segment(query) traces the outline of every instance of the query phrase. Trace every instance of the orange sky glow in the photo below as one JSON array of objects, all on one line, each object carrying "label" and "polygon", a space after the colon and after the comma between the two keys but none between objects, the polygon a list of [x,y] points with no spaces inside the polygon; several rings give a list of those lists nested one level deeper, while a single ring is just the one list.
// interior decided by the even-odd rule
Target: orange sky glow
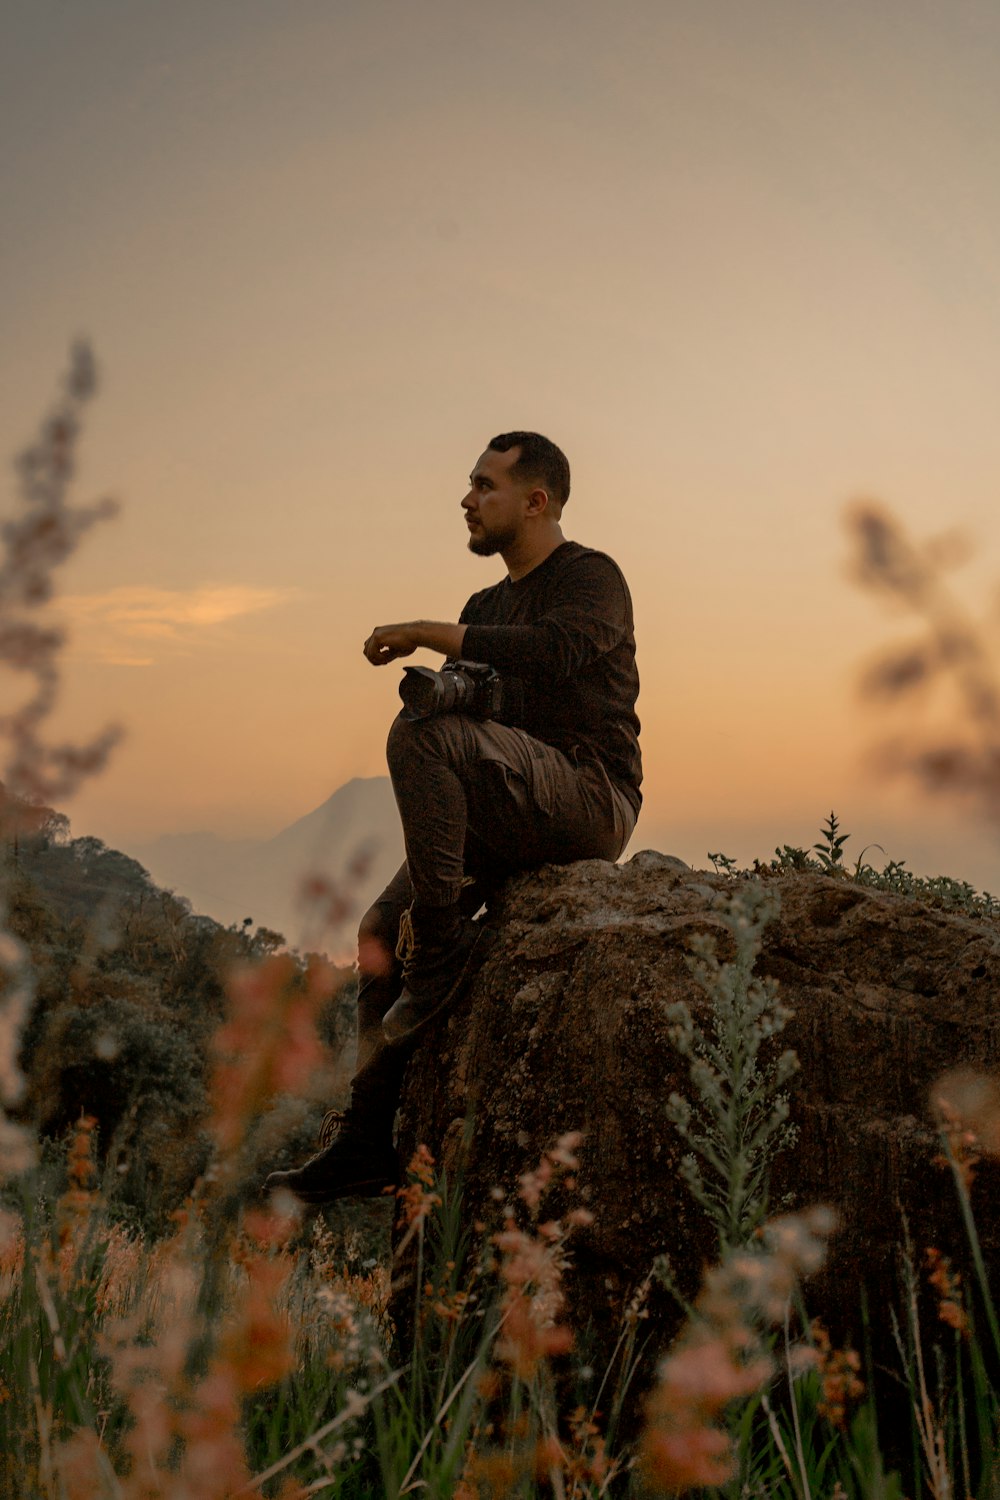
[{"label": "orange sky glow", "polygon": [[217,0],[142,7],[125,0],[8,6],[0,49],[0,177],[3,193],[0,450],[13,456],[33,435],[76,335],[92,340],[102,377],[84,440],[78,499],[109,492],[122,499],[122,516],[92,532],[61,576],[58,609],[71,630],[58,728],[85,737],[112,719],[128,730],[110,768],[69,805],[74,827],[125,849],[168,831],[268,834],[308,812],[351,776],[381,774],[399,670],[370,668],[360,650],[374,625],[413,618],[455,619],[467,596],[501,575],[502,561],[469,556],[459,504],[471,464],[494,432],[534,427],[561,444],[574,470],[565,534],[614,555],[632,587],[639,655],[646,803],[634,840],[703,865],[709,848],[745,859],[814,838],[832,806],[853,836],[848,855],[875,840],[925,874],[945,872],[994,889],[1000,835],[866,773],[863,759],[881,724],[854,691],[869,654],[912,628],[850,584],[842,512],[852,496],[878,495],[919,539],[959,526],[974,546],[954,585],[970,611],[989,614],[1000,578],[1000,427],[994,414],[1000,375],[1000,11],[986,3],[742,0],[510,0],[503,12],[472,0]]}]

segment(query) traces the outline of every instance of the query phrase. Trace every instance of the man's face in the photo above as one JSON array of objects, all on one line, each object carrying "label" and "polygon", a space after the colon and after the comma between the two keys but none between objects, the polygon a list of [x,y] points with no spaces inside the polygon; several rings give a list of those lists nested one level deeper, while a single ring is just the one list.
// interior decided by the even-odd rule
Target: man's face
[{"label": "man's face", "polygon": [[461,502],[469,530],[469,550],[479,556],[490,556],[502,552],[517,541],[524,523],[526,500],[532,489],[531,483],[511,476],[511,471],[520,456],[520,448],[516,447],[504,453],[489,449],[480,456],[470,476],[470,489]]}]

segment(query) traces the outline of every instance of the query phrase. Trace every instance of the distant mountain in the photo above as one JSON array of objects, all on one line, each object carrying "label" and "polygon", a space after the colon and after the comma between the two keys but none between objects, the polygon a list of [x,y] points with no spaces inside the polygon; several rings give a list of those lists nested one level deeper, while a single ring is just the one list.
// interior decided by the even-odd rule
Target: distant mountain
[{"label": "distant mountain", "polygon": [[[397,870],[403,858],[402,834],[389,778],[353,778],[319,807],[267,840],[227,839],[206,832],[163,836],[149,844],[134,846],[128,850],[149,871],[156,883],[189,899],[195,908],[229,925],[247,919],[281,932],[291,945],[315,948],[338,955],[353,942],[353,924]],[[354,915],[334,931],[322,931],[321,896],[308,911],[302,901],[303,882],[314,877],[329,882],[347,899]]]}]

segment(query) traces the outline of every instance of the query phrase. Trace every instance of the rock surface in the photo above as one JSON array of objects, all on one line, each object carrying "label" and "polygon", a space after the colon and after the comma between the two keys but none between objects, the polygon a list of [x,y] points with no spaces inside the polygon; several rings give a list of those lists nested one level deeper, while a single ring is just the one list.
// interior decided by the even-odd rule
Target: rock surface
[{"label": "rock surface", "polygon": [[[487,1215],[492,1189],[515,1190],[517,1175],[535,1165],[542,1149],[564,1130],[583,1130],[580,1178],[596,1222],[576,1240],[577,1305],[609,1330],[656,1255],[667,1252],[691,1287],[715,1252],[714,1235],[677,1171],[684,1149],[665,1112],[670,1092],[690,1093],[686,1064],[670,1042],[667,1007],[682,998],[703,1018],[708,1004],[685,963],[692,934],[717,931],[720,957],[729,957],[713,905],[733,882],[646,850],[621,867],[597,860],[544,869],[513,880],[505,890],[497,943],[463,1002],[428,1032],[408,1073],[400,1124],[403,1155],[423,1141],[450,1172],[463,1160],[469,1215]],[[802,1069],[789,1087],[798,1143],[774,1161],[771,1200],[834,1204],[842,1220],[823,1279],[810,1292],[810,1309],[823,1312],[838,1330],[861,1339],[859,1290],[864,1285],[874,1306],[894,1298],[902,1207],[917,1251],[931,1243],[962,1260],[963,1240],[951,1177],[932,1162],[940,1147],[929,1108],[930,1085],[950,1067],[1000,1070],[1000,923],[939,911],[917,901],[816,874],[795,873],[771,881],[781,912],[767,929],[756,973],[775,977],[794,1016],[779,1042],[797,1050]],[[998,1176],[992,1163],[982,1163],[974,1195],[988,1255],[1000,1242],[993,1214]]]}]

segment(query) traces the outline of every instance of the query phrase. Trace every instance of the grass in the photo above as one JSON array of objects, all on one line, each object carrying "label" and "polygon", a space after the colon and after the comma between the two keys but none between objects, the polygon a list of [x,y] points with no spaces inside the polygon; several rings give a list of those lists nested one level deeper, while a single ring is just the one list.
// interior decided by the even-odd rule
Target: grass
[{"label": "grass", "polygon": [[764,882],[788,873],[809,872],[850,880],[864,887],[903,895],[942,909],[977,918],[993,919],[1000,916],[1000,899],[965,882],[945,876],[921,877],[907,869],[905,860],[887,859],[880,870],[866,857],[873,848],[881,851],[882,845],[870,844],[863,848],[852,866],[845,861],[845,846],[851,835],[842,832],[835,812],[831,812],[820,833],[820,840],[809,849],[786,844],[776,847],[773,858],[766,862],[755,859],[750,867],[740,868],[737,860],[720,851],[708,853],[707,857],[717,872],[735,878],[755,878]]},{"label": "grass", "polygon": [[[802,1286],[821,1263],[834,1216],[819,1209],[769,1220],[743,1244],[730,1245],[706,1278],[680,1334],[661,1360],[638,1423],[620,1421],[634,1386],[643,1331],[642,1288],[630,1307],[605,1372],[579,1369],[564,1282],[574,1230],[590,1212],[571,1205],[580,1141],[567,1136],[550,1148],[491,1229],[476,1235],[463,1216],[460,1187],[438,1178],[427,1151],[418,1151],[397,1201],[401,1243],[394,1262],[359,1274],[345,1263],[341,1242],[324,1223],[273,1210],[245,1213],[219,1235],[210,1182],[163,1240],[147,1242],[114,1223],[95,1171],[92,1124],[83,1119],[60,1154],[48,1151],[7,1189],[0,1260],[0,1470],[4,1495],[84,1500],[253,1495],[397,1496],[645,1496],[705,1489],[732,1497],[983,1497],[998,1493],[1000,1328],[967,1191],[981,1142],[963,1117],[961,1087],[942,1083],[938,1101],[945,1151],[976,1270],[975,1287],[964,1287],[940,1256],[905,1256],[898,1315],[899,1363],[892,1400],[906,1393],[910,1455],[902,1476],[889,1472],[878,1434],[885,1376],[863,1368],[860,1354],[835,1348],[803,1311]],[[942,1320],[937,1341],[920,1324],[928,1286]],[[547,1217],[551,1188],[568,1207],[558,1220]],[[392,1306],[407,1328],[405,1342],[392,1327]]]}]

